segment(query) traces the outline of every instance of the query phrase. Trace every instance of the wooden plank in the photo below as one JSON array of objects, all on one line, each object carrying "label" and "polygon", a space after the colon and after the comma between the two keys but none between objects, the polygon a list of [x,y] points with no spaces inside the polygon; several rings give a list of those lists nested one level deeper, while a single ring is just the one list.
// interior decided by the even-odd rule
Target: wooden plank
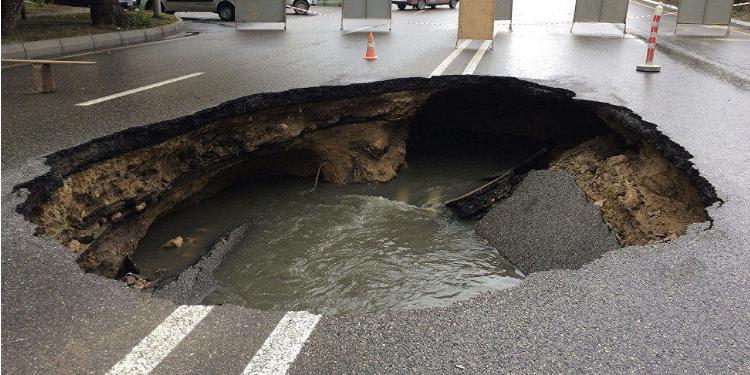
[{"label": "wooden plank", "polygon": [[472,0],[460,3],[459,10],[458,39],[487,40],[494,40],[494,28],[495,0]]},{"label": "wooden plank", "polygon": [[16,59],[3,59],[0,61],[5,62],[27,63],[34,64],[59,64],[82,65],[89,65],[94,64],[97,62],[85,61],[75,61],[53,60],[38,60]]}]

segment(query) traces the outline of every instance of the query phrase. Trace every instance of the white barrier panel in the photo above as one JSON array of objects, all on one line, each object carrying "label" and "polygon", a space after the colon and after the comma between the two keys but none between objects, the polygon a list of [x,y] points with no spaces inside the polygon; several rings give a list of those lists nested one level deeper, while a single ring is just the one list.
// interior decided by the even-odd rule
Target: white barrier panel
[{"label": "white barrier panel", "polygon": [[390,24],[391,18],[391,12],[392,8],[390,0],[343,0],[342,7],[341,29],[343,30],[344,23],[344,19],[385,19],[389,20],[389,31],[391,28]]},{"label": "white barrier panel", "polygon": [[573,23],[579,22],[584,23],[619,23],[626,24],[629,0],[576,0]]},{"label": "white barrier panel", "polygon": [[286,29],[286,7],[285,0],[235,0],[235,24],[246,23],[284,23],[284,29]]},{"label": "white barrier panel", "polygon": [[680,0],[678,9],[677,20],[677,24],[690,24],[713,25],[718,25],[729,26],[731,22],[731,15],[733,4],[733,0]]},{"label": "white barrier panel", "polygon": [[513,5],[513,0],[496,0],[495,5],[495,15],[494,19],[504,21],[512,21]]},{"label": "white barrier panel", "polygon": [[457,40],[465,39],[480,40],[494,40],[495,0],[471,0],[462,3],[459,7],[459,16]]}]

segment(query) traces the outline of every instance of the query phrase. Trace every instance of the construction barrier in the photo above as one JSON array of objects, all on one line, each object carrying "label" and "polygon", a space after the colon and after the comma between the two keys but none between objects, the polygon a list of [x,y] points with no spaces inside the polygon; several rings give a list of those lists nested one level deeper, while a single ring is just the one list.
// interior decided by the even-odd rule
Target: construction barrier
[{"label": "construction barrier", "polygon": [[513,0],[496,0],[495,5],[495,15],[494,19],[497,21],[510,21],[509,28],[512,32],[512,24],[513,4]]},{"label": "construction barrier", "polygon": [[494,24],[496,0],[472,0],[470,1],[462,2],[459,8],[459,13],[458,28],[456,46],[458,45],[458,40],[466,39],[477,40],[494,40]]},{"label": "construction barrier", "polygon": [[627,16],[629,0],[576,0],[573,22],[571,26],[571,32],[575,23],[620,23],[625,25],[624,31],[627,26]]},{"label": "construction barrier", "polygon": [[239,24],[246,23],[283,23],[286,31],[286,7],[285,0],[235,0],[235,24],[237,29]]},{"label": "construction barrier", "polygon": [[389,20],[389,31],[391,28],[391,12],[392,8],[390,0],[343,0],[342,6],[341,29],[342,31],[344,28],[344,19],[385,19]]},{"label": "construction barrier", "polygon": [[[695,25],[712,25],[727,26],[727,34],[730,32],[731,15],[733,4],[733,0],[680,0],[677,15],[677,26],[682,24]],[[677,27],[675,27],[675,33],[677,33]]]},{"label": "construction barrier", "polygon": [[647,49],[646,59],[645,63],[637,66],[635,70],[642,72],[661,72],[661,66],[654,64],[654,58],[659,26],[663,12],[663,7],[660,2],[655,9],[653,17]]}]

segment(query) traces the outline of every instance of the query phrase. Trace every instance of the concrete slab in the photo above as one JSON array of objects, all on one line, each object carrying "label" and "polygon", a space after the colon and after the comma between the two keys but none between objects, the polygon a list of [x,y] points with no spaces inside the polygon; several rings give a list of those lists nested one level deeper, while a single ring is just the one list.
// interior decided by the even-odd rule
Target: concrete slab
[{"label": "concrete slab", "polygon": [[146,40],[145,32],[142,29],[140,30],[120,31],[120,35],[122,39],[122,44],[124,45],[142,42]]},{"label": "concrete slab", "polygon": [[93,48],[96,49],[106,48],[120,46],[122,45],[122,40],[119,32],[112,33],[108,33],[98,34],[92,35],[93,43]]},{"label": "concrete slab", "polygon": [[85,36],[63,38],[60,39],[60,43],[62,46],[63,55],[64,54],[74,53],[84,51],[93,50],[94,46],[94,42],[90,34]]},{"label": "concrete slab", "polygon": [[2,45],[2,58],[6,58],[21,59],[26,58],[25,50],[22,43],[17,43],[15,44],[6,44]]},{"label": "concrete slab", "polygon": [[59,39],[52,40],[43,40],[24,43],[24,47],[26,51],[26,57],[31,59],[36,58],[54,56],[61,55],[63,50]]}]

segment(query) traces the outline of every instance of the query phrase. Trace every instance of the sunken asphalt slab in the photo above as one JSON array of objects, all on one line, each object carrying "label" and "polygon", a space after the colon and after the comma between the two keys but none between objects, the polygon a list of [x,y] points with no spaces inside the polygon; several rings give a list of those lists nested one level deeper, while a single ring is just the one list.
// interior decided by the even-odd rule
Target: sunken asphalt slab
[{"label": "sunken asphalt slab", "polygon": [[[728,64],[705,65],[680,53],[656,56],[664,71],[654,76],[634,72],[646,52],[639,39],[621,38],[612,26],[583,25],[571,36],[566,25],[515,27],[513,34],[499,34],[493,51],[488,51],[477,68],[476,74],[511,75],[575,91],[580,97],[628,106],[692,153],[697,167],[726,202],[709,210],[715,226],[697,225],[675,242],[616,250],[576,271],[560,270],[531,274],[519,287],[490,294],[443,309],[407,311],[361,316],[323,317],[291,369],[292,373],[362,373],[581,372],[726,373],[750,371],[750,255],[747,240],[750,234],[750,177],[748,85]],[[73,256],[53,241],[32,236],[33,228],[12,210],[23,199],[11,190],[13,185],[45,172],[41,156],[122,129],[190,113],[241,95],[297,87],[367,81],[404,76],[427,75],[453,50],[455,28],[408,22],[454,23],[455,13],[439,11],[394,13],[394,32],[375,34],[379,61],[369,65],[361,60],[367,35],[360,33],[341,35],[337,23],[325,17],[290,17],[289,31],[234,32],[223,26],[199,24],[203,35],[86,57],[99,62],[94,69],[57,70],[58,94],[28,96],[28,67],[2,71],[2,270],[2,356],[4,373],[104,373],[167,316],[176,305],[126,288],[122,283],[80,273]],[[225,306],[217,308],[153,371],[157,373],[239,373],[283,314]],[[75,107],[75,103],[202,70],[203,76],[89,107]],[[748,56],[750,42],[718,42],[712,46],[728,56]],[[476,41],[447,69],[446,74],[460,73],[477,50]],[[548,1],[546,18],[559,19],[572,2]],[[537,17],[536,2],[518,3],[517,19]],[[142,74],[144,67],[153,67],[153,74]],[[741,33],[731,39],[749,40]],[[333,15],[338,9],[320,8]],[[722,68],[734,75],[715,73]]]}]

